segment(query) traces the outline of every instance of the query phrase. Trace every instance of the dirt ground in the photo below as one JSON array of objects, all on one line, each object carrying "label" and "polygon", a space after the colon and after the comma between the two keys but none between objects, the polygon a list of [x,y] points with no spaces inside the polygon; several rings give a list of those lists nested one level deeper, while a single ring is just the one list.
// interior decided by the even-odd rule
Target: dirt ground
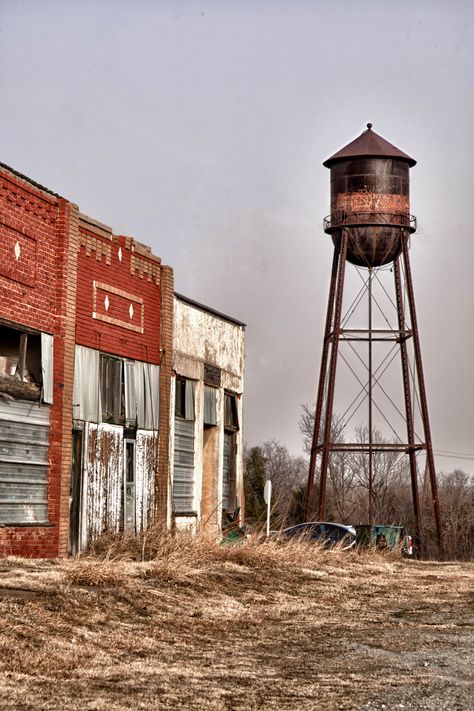
[{"label": "dirt ground", "polygon": [[474,590],[474,564],[405,561],[389,556],[321,552],[307,556],[298,549],[283,554],[255,548],[250,553],[229,550],[194,561],[192,550],[185,565],[174,564],[172,557],[159,563],[86,559],[75,561],[25,561],[10,558],[0,562],[0,709],[210,709],[214,710],[295,709],[394,710],[473,710]]}]

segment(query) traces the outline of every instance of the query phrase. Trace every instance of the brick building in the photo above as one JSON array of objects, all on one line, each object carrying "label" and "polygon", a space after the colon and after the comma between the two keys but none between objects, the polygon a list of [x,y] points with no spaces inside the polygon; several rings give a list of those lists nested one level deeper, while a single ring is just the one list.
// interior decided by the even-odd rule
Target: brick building
[{"label": "brick building", "polygon": [[145,247],[130,238],[114,236],[109,228],[81,214],[76,205],[0,163],[0,555],[56,556],[80,549],[103,530],[140,529],[152,518],[166,523],[168,514],[173,304],[173,272]]},{"label": "brick building", "polygon": [[127,237],[113,236],[110,228],[80,214],[78,225],[75,361],[74,368],[70,548],[72,553],[84,548],[103,531],[118,531],[125,528],[132,532],[140,532],[152,519],[166,523],[169,473],[169,403],[172,343],[173,273],[148,248]]}]

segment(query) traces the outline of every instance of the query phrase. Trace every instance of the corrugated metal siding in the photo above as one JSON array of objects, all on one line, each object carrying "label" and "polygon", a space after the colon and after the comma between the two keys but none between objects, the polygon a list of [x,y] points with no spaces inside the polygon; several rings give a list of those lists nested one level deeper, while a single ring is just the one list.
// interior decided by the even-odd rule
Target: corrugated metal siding
[{"label": "corrugated metal siding", "polygon": [[175,418],[174,455],[173,486],[173,508],[176,513],[194,511],[194,420],[186,420],[179,418]]},{"label": "corrugated metal siding", "polygon": [[123,456],[123,431],[121,427],[107,424],[95,425],[88,422],[87,460],[86,465],[87,488],[86,501],[86,538],[88,545],[102,533],[107,531],[114,532],[119,531],[120,525],[121,497],[123,482],[124,461]]},{"label": "corrugated metal siding", "polygon": [[155,506],[155,475],[158,464],[158,432],[137,430],[136,437],[136,526],[137,533],[143,530],[153,521]]},{"label": "corrugated metal siding", "polygon": [[0,523],[48,523],[47,494],[47,481],[50,421],[50,408],[46,406],[39,407],[36,403],[17,401],[0,402]]}]

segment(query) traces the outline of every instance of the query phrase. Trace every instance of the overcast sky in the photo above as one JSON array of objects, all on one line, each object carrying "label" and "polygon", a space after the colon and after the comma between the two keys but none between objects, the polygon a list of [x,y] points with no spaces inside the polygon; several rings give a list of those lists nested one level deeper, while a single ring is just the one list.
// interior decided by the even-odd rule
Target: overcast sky
[{"label": "overcast sky", "polygon": [[473,73],[474,3],[470,0],[248,0],[160,0],[0,0],[0,160],[80,205],[82,211],[147,244],[175,271],[175,290],[247,322],[245,417],[245,439],[253,446],[275,436],[297,454],[302,450],[298,424],[302,404],[315,399],[332,251],[330,239],[322,230],[322,219],[329,211],[329,172],[321,162],[362,132],[369,120],[377,132],[419,161],[411,173],[411,207],[420,222],[411,253],[434,447],[435,451],[471,454],[471,459],[436,456],[438,470],[458,466],[474,472],[474,276],[474,100]]}]

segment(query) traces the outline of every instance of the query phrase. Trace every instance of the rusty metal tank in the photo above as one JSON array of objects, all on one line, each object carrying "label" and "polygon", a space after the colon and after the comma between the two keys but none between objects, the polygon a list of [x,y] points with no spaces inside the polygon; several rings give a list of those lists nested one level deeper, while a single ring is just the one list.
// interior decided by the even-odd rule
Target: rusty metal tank
[{"label": "rusty metal tank", "polygon": [[416,231],[416,219],[410,214],[409,195],[409,169],[416,164],[415,160],[391,144],[372,130],[372,124],[368,123],[366,130],[357,138],[332,156],[322,163],[331,170],[331,213],[324,221],[325,232],[330,234],[336,247],[340,242],[343,228],[348,230],[348,237],[347,261],[362,267],[375,267],[390,263],[399,256],[401,249],[401,234]]}]

